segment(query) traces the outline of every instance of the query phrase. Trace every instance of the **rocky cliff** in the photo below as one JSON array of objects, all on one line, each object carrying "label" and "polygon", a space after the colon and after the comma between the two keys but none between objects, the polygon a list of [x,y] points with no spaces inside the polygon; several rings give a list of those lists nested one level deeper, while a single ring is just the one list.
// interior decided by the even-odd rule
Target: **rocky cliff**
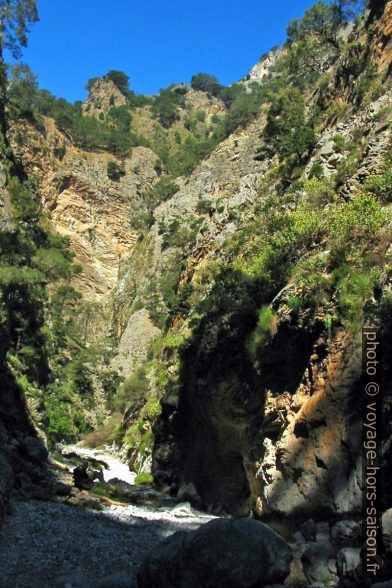
[{"label": "rocky cliff", "polygon": [[[238,113],[230,108],[234,98],[213,87],[203,92],[180,84],[171,88],[169,109],[164,90],[157,101],[126,96],[109,78],[95,80],[82,110],[84,118],[111,123],[129,108],[127,123],[136,144],[122,153],[81,146],[67,130],[47,116],[40,130],[30,122],[18,122],[10,135],[15,156],[38,187],[44,209],[56,231],[67,237],[81,271],[71,281],[84,299],[78,310],[86,318],[85,347],[110,337],[109,356],[96,362],[96,372],[105,361],[123,381],[102,410],[107,414],[114,408],[125,412],[121,427],[112,434],[136,473],[151,473],[157,488],[212,512],[302,522],[312,517],[328,523],[347,516],[356,525],[362,508],[361,406],[358,400],[362,384],[361,324],[375,325],[385,350],[391,343],[391,116],[392,112],[390,2],[372,2],[355,24],[339,31],[336,38],[320,41],[316,34],[293,40],[262,59],[233,91],[256,96],[258,103],[237,103],[239,114],[234,131],[229,124]],[[384,359],[384,411],[390,413],[390,364]],[[384,422],[384,471],[390,470],[390,426]],[[383,505],[385,511],[392,506],[387,493]],[[104,405],[106,388],[98,384]],[[193,149],[198,157],[186,158]]]},{"label": "rocky cliff", "polygon": [[[302,284],[293,272],[263,300],[258,284],[247,286],[246,297],[241,291],[242,273],[232,271],[231,278],[213,267],[239,254],[253,256],[255,251],[240,238],[254,240],[255,223],[247,233],[246,228],[258,216],[261,223],[266,221],[258,211],[275,190],[271,170],[276,169],[277,157],[263,155],[268,145],[265,111],[254,122],[229,137],[180,186],[179,192],[155,210],[156,222],[149,235],[125,266],[122,289],[117,294],[120,307],[137,298],[147,301],[156,282],[158,295],[168,269],[181,267],[177,282],[193,291],[190,310],[186,309],[173,317],[171,331],[178,341],[177,346],[171,341],[161,357],[169,363],[169,389],[162,401],[162,414],[155,426],[153,473],[159,486],[212,508],[245,515],[253,507],[261,514],[327,510],[340,514],[359,513],[361,506],[360,418],[357,399],[361,370],[359,337],[341,317],[337,290],[327,302],[321,299],[300,305],[310,284]],[[297,180],[307,180],[317,168],[324,178],[338,180],[336,200],[343,205],[360,195],[365,178],[380,173],[390,145],[390,119],[391,97],[388,76],[390,37],[384,29],[391,3],[387,3],[370,41],[362,28],[355,28],[346,40],[346,52],[324,75],[326,90],[316,89],[307,100],[324,103],[326,114],[319,127],[315,145]],[[376,312],[379,300],[390,288],[385,262],[390,256],[389,228],[386,224],[381,235],[367,245],[379,258],[381,274],[380,294],[370,296],[362,321]],[[271,333],[259,350],[258,368],[249,360],[249,335],[255,327],[254,306],[268,303],[274,316]],[[183,227],[197,220],[204,229],[175,247],[164,246],[165,228],[178,220]],[[379,89],[358,106],[360,86],[374,62],[381,72]],[[352,50],[368,53],[377,61],[369,61],[356,81],[352,74]],[[317,236],[301,254],[329,255],[328,237],[317,243]],[[279,196],[286,211],[298,206],[289,191]],[[360,154],[350,169],[342,173],[358,140]],[[254,75],[275,65],[276,53],[255,69]],[[333,269],[327,267],[313,278],[321,283]],[[139,272],[140,257],[150,260]],[[228,244],[239,236],[234,251]],[[206,212],[199,205],[207,201]],[[332,330],[329,320],[337,321]],[[316,210],[324,203],[316,202]]]}]

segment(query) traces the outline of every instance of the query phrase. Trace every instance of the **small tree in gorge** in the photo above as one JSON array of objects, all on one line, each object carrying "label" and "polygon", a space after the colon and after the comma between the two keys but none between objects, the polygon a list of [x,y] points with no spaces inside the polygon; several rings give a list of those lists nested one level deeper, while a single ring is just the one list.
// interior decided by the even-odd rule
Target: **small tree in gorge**
[{"label": "small tree in gorge", "polygon": [[306,39],[309,35],[313,35],[319,38],[321,42],[332,44],[337,50],[339,47],[337,36],[340,28],[346,24],[355,14],[355,10],[362,2],[359,0],[338,0],[328,3],[323,0],[318,0],[314,5],[309,8],[301,19],[293,19],[289,24],[287,28],[287,34],[289,42],[300,41]]}]

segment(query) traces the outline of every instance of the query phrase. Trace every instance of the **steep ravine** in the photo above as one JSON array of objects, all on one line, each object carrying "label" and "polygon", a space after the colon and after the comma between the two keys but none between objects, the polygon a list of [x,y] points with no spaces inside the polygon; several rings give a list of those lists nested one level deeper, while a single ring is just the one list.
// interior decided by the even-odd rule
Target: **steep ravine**
[{"label": "steep ravine", "polygon": [[[325,320],[326,309],[309,309],[296,313],[290,306],[292,296],[296,294],[295,286],[286,285],[270,303],[277,317],[274,331],[262,354],[262,375],[256,374],[249,362],[246,345],[256,319],[251,306],[259,295],[250,288],[248,315],[236,308],[220,311],[218,307],[205,317],[179,350],[179,361],[175,365],[176,381],[162,401],[162,413],[154,427],[154,449],[153,472],[160,487],[191,498],[209,508],[244,514],[254,507],[261,513],[315,513],[321,509],[341,515],[358,514],[360,509],[360,417],[357,399],[361,366],[359,338],[339,329],[329,334]],[[166,219],[178,214],[184,220],[195,206],[199,195],[224,205],[224,211],[210,213],[206,220],[209,229],[188,254],[182,276],[183,283],[196,281],[209,261],[222,257],[220,247],[230,231],[234,233],[248,222],[263,197],[263,171],[277,162],[266,158],[258,163],[255,153],[266,118],[261,114],[256,121],[224,142],[193,174],[179,192],[157,210],[156,217]],[[338,118],[322,130],[305,170],[304,177],[315,164],[320,165],[327,176],[333,177],[343,156],[335,149],[332,138],[338,134],[348,138],[359,132],[364,133],[363,156],[359,166],[340,188],[342,201],[357,193],[366,177],[378,172],[391,143],[389,119],[376,115],[391,108],[385,55],[389,55],[388,32],[381,31],[371,42],[379,50],[378,59],[386,90],[370,104],[359,109],[348,102],[348,112],[343,121]],[[136,289],[141,293],[152,276],[157,276],[173,263],[176,250],[159,251],[160,236],[153,227],[145,249],[152,256]],[[348,62],[338,63],[331,72],[331,81],[335,74],[342,85],[352,83]],[[384,241],[375,246],[383,257],[391,254],[388,232]],[[377,300],[373,299],[363,320],[377,320]],[[236,211],[241,221],[228,222],[226,210]],[[124,274],[133,288],[132,264]],[[391,289],[386,269],[383,285],[385,293]],[[172,331],[181,333],[182,315]],[[338,100],[331,82],[330,101]],[[356,99],[356,85],[349,86],[352,98]],[[382,16],[379,27],[384,27],[388,17]],[[349,42],[359,39],[355,30]],[[120,294],[121,299],[129,293],[125,288]],[[385,4],[385,14],[390,10],[390,3]],[[188,325],[185,319],[184,334]]]},{"label": "steep ravine", "polygon": [[[172,179],[151,147],[136,146],[118,158],[103,149],[82,149],[48,117],[43,118],[44,131],[20,121],[10,133],[12,149],[25,174],[34,180],[49,224],[67,238],[80,270],[71,280],[82,299],[68,327],[76,328],[80,341],[61,332],[65,344],[55,362],[47,360],[39,391],[25,384],[24,371],[0,343],[0,519],[7,513],[0,540],[0,587],[30,587],[33,572],[36,586],[134,586],[137,569],[149,548],[159,553],[158,542],[179,529],[194,529],[214,516],[248,518],[266,521],[288,539],[294,556],[286,586],[363,587],[360,571],[362,536],[361,392],[362,388],[361,326],[368,323],[377,329],[383,351],[380,374],[384,388],[382,444],[385,484],[383,489],[384,559],[383,580],[392,574],[391,429],[392,262],[391,203],[391,0],[370,1],[364,16],[342,35],[341,53],[333,61],[328,52],[314,81],[299,88],[278,86],[249,121],[232,131],[187,175]],[[44,391],[54,369],[93,349],[87,363],[93,390],[86,393],[80,364],[73,373],[82,398],[76,420],[96,427],[94,444],[113,442],[123,461],[112,461],[104,476],[106,482],[125,473],[129,504],[114,504],[72,488],[71,474],[48,456]],[[198,109],[200,125],[226,110],[216,97],[179,86],[189,96],[168,135],[181,143],[190,102]],[[96,81],[82,112],[103,120],[108,108],[127,104],[123,94],[104,78]],[[288,45],[263,58],[241,83],[272,83],[286,74]],[[145,105],[133,111],[134,130],[145,128],[151,144],[162,130]],[[169,177],[175,188],[157,200],[142,223],[152,191]],[[104,449],[67,448],[83,457],[111,461]],[[133,486],[135,475],[152,476],[153,486]],[[2,222],[6,224],[7,186],[4,180]],[[109,177],[110,162],[122,168],[116,180]],[[113,385],[108,393],[100,373],[104,370]],[[63,436],[52,429],[51,451]],[[303,153],[294,152],[297,142],[310,140]],[[70,431],[66,444],[88,432]],[[76,396],[64,396],[64,406],[70,407]],[[296,125],[302,115],[306,138]],[[113,423],[105,430],[110,412],[115,411]],[[304,99],[302,112],[292,111]]]}]

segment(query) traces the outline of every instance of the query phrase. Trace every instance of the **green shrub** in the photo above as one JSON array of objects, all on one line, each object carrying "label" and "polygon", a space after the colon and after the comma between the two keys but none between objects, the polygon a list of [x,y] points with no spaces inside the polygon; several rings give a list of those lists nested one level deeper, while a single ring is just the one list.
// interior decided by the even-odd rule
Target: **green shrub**
[{"label": "green shrub", "polygon": [[314,178],[321,180],[324,176],[324,171],[323,167],[321,163],[318,162],[313,164],[309,172],[309,176],[308,176],[310,180]]},{"label": "green shrub", "polygon": [[266,135],[268,139],[268,145],[272,153],[277,153],[281,159],[294,157],[293,162],[301,162],[314,146],[316,142],[314,131],[310,122],[306,121],[305,114],[305,101],[301,93],[296,88],[286,88],[278,93],[273,99],[268,112],[267,124],[265,130]]},{"label": "green shrub", "polygon": [[333,181],[329,179],[313,177],[303,182],[303,188],[305,195],[302,204],[303,207],[313,209],[317,209],[322,208],[335,201],[337,197],[334,188]]},{"label": "green shrub", "polygon": [[194,243],[202,221],[202,219],[197,218],[191,221],[190,218],[188,223],[185,223],[183,219],[175,218],[170,221],[168,225],[160,225],[160,232],[162,235],[162,248],[163,250],[169,247],[177,247],[183,249],[190,246]]},{"label": "green shrub", "polygon": [[325,117],[327,122],[331,123],[344,119],[345,116],[350,108],[350,104],[342,99],[338,98],[332,101],[325,112]]},{"label": "green shrub", "polygon": [[131,425],[127,430],[123,438],[124,443],[127,448],[128,454],[134,450],[140,441],[140,432],[138,423],[136,422]]},{"label": "green shrub", "polygon": [[342,26],[346,24],[353,15],[351,8],[353,5],[358,4],[358,1],[349,0],[335,1],[327,3],[323,0],[319,0],[304,12],[304,16],[300,19],[293,19],[289,24],[286,31],[289,42],[296,42],[310,38],[315,37],[319,38],[322,43],[326,45],[331,45],[335,50],[339,47],[338,38],[338,34]]},{"label": "green shrub", "polygon": [[152,398],[153,399],[149,399],[143,410],[143,412],[148,420],[152,422],[153,421],[161,414],[161,406],[159,400],[156,400]]},{"label": "green shrub", "polygon": [[109,111],[107,115],[107,119],[119,132],[123,132],[124,134],[129,133],[132,120],[132,115],[130,111],[127,106],[123,105],[118,107],[112,107]]},{"label": "green shrub", "polygon": [[212,212],[213,210],[211,200],[207,199],[199,198],[198,202],[196,206],[196,211],[200,213],[204,213],[208,214]]},{"label": "green shrub", "polygon": [[259,311],[257,324],[248,341],[248,352],[254,364],[257,364],[257,357],[259,352],[262,347],[268,340],[275,331],[277,320],[276,316],[272,309],[268,306],[264,305]]},{"label": "green shrub", "polygon": [[288,307],[295,312],[298,312],[301,307],[302,307],[304,303],[303,299],[296,295],[291,295],[287,302]]},{"label": "green shrub", "polygon": [[360,159],[360,155],[358,152],[354,152],[343,160],[337,167],[337,172],[334,178],[336,187],[342,186],[347,180],[353,176],[355,172],[358,167]]},{"label": "green shrub", "polygon": [[[320,40],[315,37],[306,37],[290,45],[286,55],[282,57],[279,64],[281,69],[286,69],[290,82],[296,87],[302,90],[309,84],[314,84],[321,75],[325,66],[327,60],[331,62],[337,57],[337,52],[331,53]],[[321,93],[324,88],[321,87]]]},{"label": "green shrub", "polygon": [[372,294],[375,284],[380,276],[380,270],[376,268],[367,269],[366,273],[362,273],[356,269],[346,265],[343,265],[335,269],[334,276],[337,281],[337,285],[338,301],[342,317],[348,321],[353,329],[359,329],[362,316],[362,310],[365,303]]},{"label": "green shrub", "polygon": [[195,90],[201,91],[209,94],[217,97],[222,89],[222,85],[221,85],[216,77],[205,73],[200,73],[192,76],[191,81],[191,87]]},{"label": "green shrub", "polygon": [[7,95],[8,93],[8,105],[10,109],[10,115],[12,119],[23,118],[30,120],[34,120],[34,100],[38,87],[37,79],[28,65],[17,63],[11,66],[7,66],[8,82]]},{"label": "green shrub", "polygon": [[113,181],[119,181],[125,174],[125,170],[123,165],[113,161],[109,161],[107,164],[107,177]]},{"label": "green shrub", "polygon": [[339,205],[328,213],[328,219],[329,239],[334,250],[344,247],[348,250],[362,241],[370,242],[387,219],[387,214],[382,209],[379,202],[372,196],[366,194],[362,194],[346,204]]},{"label": "green shrub", "polygon": [[155,220],[154,216],[153,211],[149,210],[144,213],[137,214],[131,217],[130,221],[130,226],[136,230],[143,232],[149,228],[154,224]]},{"label": "green shrub", "polygon": [[383,174],[375,175],[368,177],[364,184],[364,189],[367,191],[372,193],[379,198],[382,202],[387,203],[392,202],[392,168]]},{"label": "green shrub", "polygon": [[144,194],[143,198],[149,208],[152,209],[160,203],[166,200],[175,194],[179,190],[179,186],[166,177],[162,177],[154,184],[150,191]]},{"label": "green shrub", "polygon": [[250,93],[243,92],[233,101],[228,112],[225,117],[224,122],[224,126],[225,134],[228,135],[240,127],[245,127],[250,121],[256,117],[260,109],[260,101],[258,96]]},{"label": "green shrub", "polygon": [[[51,95],[48,91],[41,90],[36,92],[34,102],[34,115],[43,115],[53,117],[59,129],[64,130],[71,134],[74,142],[79,146],[89,149],[106,149],[111,152],[117,154],[127,153],[131,147],[140,145],[148,147],[149,143],[146,139],[131,132],[130,125],[132,118],[132,114],[129,109],[129,104],[111,108],[106,116],[102,113],[102,117],[98,118],[84,114],[80,101],[72,104],[63,99],[59,99]],[[128,89],[128,96],[136,99]]]},{"label": "green shrub", "polygon": [[197,110],[195,114],[196,119],[200,122],[205,122],[206,118],[206,112],[202,110]]},{"label": "green shrub", "polygon": [[383,168],[383,173],[370,176],[364,181],[364,189],[379,198],[382,202],[387,203],[392,202],[392,152],[387,155]]},{"label": "green shrub", "polygon": [[341,135],[337,135],[333,136],[332,141],[333,139],[335,151],[339,153],[343,153],[346,149],[347,142],[345,138]]},{"label": "green shrub", "polygon": [[365,105],[378,98],[383,93],[383,86],[378,73],[377,65],[373,63],[369,63],[362,72],[354,87],[354,94],[358,104],[364,103]]},{"label": "green shrub", "polygon": [[317,307],[327,302],[330,291],[332,281],[330,276],[327,271],[329,260],[328,254],[318,252],[298,261],[294,267],[292,276],[295,282],[297,288],[301,293],[301,306],[307,305],[309,307]]},{"label": "green shrub", "polygon": [[116,86],[126,97],[132,94],[129,88],[129,78],[124,72],[116,70],[110,70],[105,77],[113,82]]},{"label": "green shrub", "polygon": [[171,88],[166,89],[161,89],[158,96],[154,97],[151,108],[152,114],[159,120],[163,127],[168,128],[179,119],[179,107],[184,106],[184,99],[182,95]]},{"label": "green shrub", "polygon": [[196,131],[198,122],[196,118],[188,114],[183,118],[183,123],[185,128],[193,133],[197,132]]},{"label": "green shrub", "polygon": [[135,371],[124,383],[120,385],[114,400],[114,403],[116,410],[123,411],[130,406],[134,406],[144,401],[147,395],[149,388],[149,382],[146,371],[146,367],[142,366]]},{"label": "green shrub", "polygon": [[152,474],[148,473],[140,473],[142,474],[138,474],[135,478],[134,483],[138,485],[147,485],[153,484],[154,480]]}]

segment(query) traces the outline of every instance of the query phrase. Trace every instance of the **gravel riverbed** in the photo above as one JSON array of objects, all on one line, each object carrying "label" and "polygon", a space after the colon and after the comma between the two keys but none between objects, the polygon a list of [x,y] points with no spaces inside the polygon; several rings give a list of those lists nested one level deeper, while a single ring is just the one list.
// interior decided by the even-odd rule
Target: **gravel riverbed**
[{"label": "gravel riverbed", "polygon": [[13,512],[5,519],[0,531],[0,588],[47,588],[51,587],[82,588],[134,586],[136,571],[145,556],[159,541],[180,529],[194,529],[212,518],[187,511],[187,507],[176,507],[172,512],[132,506],[128,507],[113,507],[97,512],[50,502],[28,501],[14,504]]},{"label": "gravel riverbed", "polygon": [[[162,501],[155,506],[146,500],[146,504],[130,504],[126,506],[104,506],[101,511],[92,510],[59,502],[31,500],[25,501],[13,501],[11,511],[0,526],[0,588],[111,588],[134,587],[138,567],[147,553],[163,539],[178,530],[194,529],[215,517],[194,510],[186,503],[177,505],[162,495]],[[110,479],[109,473],[118,479],[124,477],[129,481],[128,473],[121,462],[116,463],[116,458],[100,452],[94,457],[110,461],[111,472],[105,472],[105,479]]]}]

